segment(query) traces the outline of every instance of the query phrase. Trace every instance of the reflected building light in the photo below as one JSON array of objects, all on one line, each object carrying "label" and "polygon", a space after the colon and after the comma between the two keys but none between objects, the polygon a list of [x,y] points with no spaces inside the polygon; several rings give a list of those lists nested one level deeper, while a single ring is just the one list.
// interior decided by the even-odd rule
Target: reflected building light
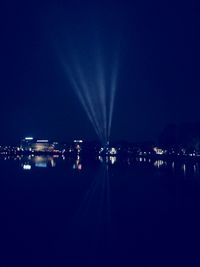
[{"label": "reflected building light", "polygon": [[56,163],[52,158],[51,160],[50,163],[51,161],[51,166],[54,167],[56,167]]},{"label": "reflected building light", "polygon": [[77,168],[79,169],[77,170],[82,170],[82,164],[78,164]]},{"label": "reflected building light", "polygon": [[78,154],[75,164],[73,165],[73,169],[82,170],[82,164],[80,162],[80,157]]},{"label": "reflected building light", "polygon": [[82,164],[78,163],[80,164],[74,164],[73,167],[74,171],[76,168],[78,170],[82,170]]},{"label": "reflected building light", "polygon": [[193,167],[194,174],[196,174],[197,170],[196,165],[195,163]]},{"label": "reflected building light", "polygon": [[154,166],[158,168],[160,168],[162,165],[163,167],[164,161],[162,160],[158,160],[154,162]]},{"label": "reflected building light", "polygon": [[175,166],[175,162],[172,162],[172,168],[174,169]]},{"label": "reflected building light", "polygon": [[31,170],[31,165],[29,164],[24,164],[23,166],[23,170]]},{"label": "reflected building light", "polygon": [[43,156],[36,156],[33,160],[35,164],[35,167],[42,168],[46,168],[47,166],[48,158],[47,158]]},{"label": "reflected building light", "polygon": [[37,162],[36,164],[35,162],[35,167],[40,168],[46,168],[47,167],[47,163],[45,162]]},{"label": "reflected building light", "polygon": [[[115,164],[115,163],[117,159],[118,158],[112,156],[109,158],[112,165]],[[130,163],[130,162],[129,161],[129,163]]]},{"label": "reflected building light", "polygon": [[139,160],[141,162],[144,160],[140,157]]},{"label": "reflected building light", "polygon": [[183,163],[182,168],[184,175],[186,174],[186,164],[184,164]]},{"label": "reflected building light", "polygon": [[103,162],[103,158],[104,157],[100,156],[97,158],[99,159],[102,164]]}]

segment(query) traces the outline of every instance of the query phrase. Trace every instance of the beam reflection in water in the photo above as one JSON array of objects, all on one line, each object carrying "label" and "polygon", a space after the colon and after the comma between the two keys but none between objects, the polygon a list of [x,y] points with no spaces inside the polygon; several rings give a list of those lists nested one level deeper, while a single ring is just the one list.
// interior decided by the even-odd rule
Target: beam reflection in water
[{"label": "beam reflection in water", "polygon": [[79,206],[75,212],[73,217],[69,226],[71,239],[76,241],[74,246],[85,246],[84,250],[85,249],[91,247],[96,251],[100,250],[103,254],[107,253],[109,244],[109,236],[111,232],[111,212],[110,189],[110,170],[107,164],[100,165],[91,182],[88,188],[84,193],[81,201]]},{"label": "beam reflection in water", "polygon": [[33,167],[38,168],[47,168],[52,167],[52,168],[56,167],[56,163],[55,158],[58,156],[43,156],[39,155],[41,156],[27,156],[20,158],[21,162],[21,167],[22,165],[23,170],[32,170]]},{"label": "beam reflection in water", "polygon": [[[44,163],[44,158],[30,157],[2,157],[0,161],[1,170],[0,189],[0,196],[3,204],[1,210],[1,238],[0,243],[2,250],[3,266],[38,266],[38,262],[42,266],[173,266],[175,254],[177,262],[188,253],[190,262],[195,250],[196,256],[195,260],[199,260],[197,245],[199,240],[199,225],[200,187],[199,162],[193,161],[163,160],[165,164],[154,164],[158,159],[151,158],[151,161],[138,158],[117,158],[115,164],[104,157],[98,159],[74,158],[53,158],[56,164],[54,169],[51,164],[52,157],[46,157],[47,167],[35,167],[35,163]],[[179,266],[198,266],[194,264],[181,265],[185,262],[184,257]],[[23,170],[22,162],[28,169],[31,165],[31,171]],[[142,257],[145,253],[149,257]]]}]

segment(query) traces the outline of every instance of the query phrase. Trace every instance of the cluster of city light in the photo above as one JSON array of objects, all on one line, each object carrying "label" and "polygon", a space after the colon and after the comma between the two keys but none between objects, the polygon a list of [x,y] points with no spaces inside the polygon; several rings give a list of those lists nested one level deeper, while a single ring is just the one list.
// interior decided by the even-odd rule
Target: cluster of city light
[{"label": "cluster of city light", "polygon": [[117,155],[117,149],[116,148],[107,146],[108,147],[102,147],[99,152],[100,155],[109,155],[113,156]]},{"label": "cluster of city light", "polygon": [[155,148],[153,149],[157,155],[162,155],[166,152],[162,149],[157,147],[153,147]]}]

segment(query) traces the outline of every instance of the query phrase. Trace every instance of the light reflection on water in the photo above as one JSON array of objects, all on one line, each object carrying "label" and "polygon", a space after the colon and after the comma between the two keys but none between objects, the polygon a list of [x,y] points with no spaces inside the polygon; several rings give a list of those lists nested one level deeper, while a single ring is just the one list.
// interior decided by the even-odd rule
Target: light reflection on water
[{"label": "light reflection on water", "polygon": [[[185,246],[193,244],[188,231],[196,221],[195,231],[199,230],[199,219],[195,217],[199,210],[200,199],[198,186],[199,170],[199,163],[191,161],[185,162],[159,159],[135,158],[100,157],[92,160],[79,156],[71,158],[64,156],[32,156],[21,156],[5,158],[0,162],[1,166],[6,166],[4,174],[6,178],[2,182],[0,189],[4,200],[7,204],[4,217],[8,216],[15,233],[19,234],[21,240],[34,252],[47,250],[45,256],[50,262],[48,266],[72,266],[68,264],[51,264],[51,255],[55,254],[57,262],[65,262],[67,258],[77,262],[77,266],[106,266],[104,261],[101,265],[97,265],[96,258],[107,260],[107,253],[115,256],[112,258],[119,260],[118,256],[124,248],[124,258],[128,258],[126,250],[132,251],[128,260],[133,259],[132,254],[141,261],[140,255],[144,253],[156,254],[155,259],[159,257],[157,252],[161,246],[165,248],[166,254],[160,256],[161,260],[169,256],[170,249],[173,245],[175,251],[182,245],[180,225],[184,225],[184,237],[186,241],[180,250],[181,254]],[[79,255],[90,258],[93,265],[87,265],[81,257],[79,262]],[[9,169],[18,179],[8,179],[7,173]],[[16,250],[19,255],[23,249],[15,245],[12,252]],[[19,244],[11,234],[9,243]],[[185,177],[189,179],[197,177],[194,183],[190,184]],[[6,232],[2,244],[8,239],[8,232]],[[157,266],[144,264],[143,265],[134,264],[130,266]],[[6,200],[12,191],[11,197],[16,201]],[[188,205],[193,208],[194,212],[188,211]],[[32,235],[26,235],[34,230]],[[112,266],[119,266],[115,262]],[[17,228],[14,221],[18,222]],[[48,251],[52,245],[52,251]],[[7,266],[18,266],[13,264]],[[182,179],[173,179],[178,177]]]},{"label": "light reflection on water", "polygon": [[[174,175],[178,173],[182,174],[184,177],[193,175],[192,176],[196,177],[200,176],[199,167],[199,162],[186,161],[186,162],[157,159],[141,157],[137,158],[119,158],[115,156],[108,156],[104,157],[100,156],[99,157],[88,162],[88,166],[94,162],[109,166],[115,167],[119,166],[127,168],[141,168],[139,167],[146,168],[153,168],[160,171],[170,170]],[[0,157],[0,160],[9,161],[15,161],[19,162],[19,166],[25,171],[31,171],[35,169],[56,168],[58,163],[65,162],[71,164],[71,169],[78,171],[82,171],[87,160],[79,155],[76,157],[72,158],[62,155],[63,156],[54,155],[50,156],[44,155],[35,156],[37,155],[32,155],[26,156],[18,155],[16,156],[8,156]]]},{"label": "light reflection on water", "polygon": [[70,225],[76,225],[76,232],[72,234],[75,236],[83,235],[88,227],[91,231],[89,234],[89,239],[94,237],[100,240],[104,236],[103,242],[107,243],[107,239],[109,231],[111,220],[111,212],[110,189],[110,174],[109,167],[104,165],[100,165],[97,171],[87,190],[83,193],[82,199],[79,206],[75,211],[70,223]]},{"label": "light reflection on water", "polygon": [[31,170],[33,167],[38,168],[43,168],[52,167],[52,168],[56,167],[56,162],[55,157],[51,156],[30,156],[30,155],[27,157],[18,157],[18,158],[21,163],[22,168],[25,170]]},{"label": "light reflection on water", "polygon": [[154,166],[159,168],[164,165],[164,161],[162,160],[157,160],[154,162]]}]

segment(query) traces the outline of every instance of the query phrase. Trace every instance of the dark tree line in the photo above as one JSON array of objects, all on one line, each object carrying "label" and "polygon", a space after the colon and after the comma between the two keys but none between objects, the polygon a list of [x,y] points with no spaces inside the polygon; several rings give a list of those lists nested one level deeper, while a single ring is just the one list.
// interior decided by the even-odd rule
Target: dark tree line
[{"label": "dark tree line", "polygon": [[176,148],[174,149],[184,148],[189,151],[200,151],[200,123],[183,123],[178,125],[176,124],[171,124],[167,125],[160,135],[159,140],[159,144],[167,148]]}]

